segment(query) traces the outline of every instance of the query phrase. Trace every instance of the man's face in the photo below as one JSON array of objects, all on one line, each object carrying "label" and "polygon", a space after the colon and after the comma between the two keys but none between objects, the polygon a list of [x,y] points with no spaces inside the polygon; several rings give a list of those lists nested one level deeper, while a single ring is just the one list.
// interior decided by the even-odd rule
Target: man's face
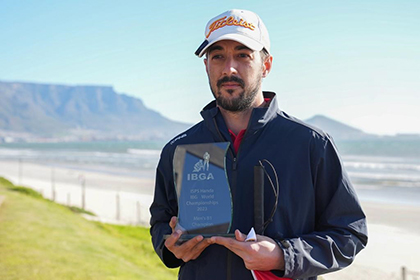
[{"label": "man's face", "polygon": [[211,89],[218,105],[227,111],[238,112],[246,110],[258,104],[254,104],[256,95],[261,91],[261,83],[267,72],[266,63],[263,62],[259,52],[254,51],[235,41],[227,40],[223,40],[209,47],[205,63]]}]

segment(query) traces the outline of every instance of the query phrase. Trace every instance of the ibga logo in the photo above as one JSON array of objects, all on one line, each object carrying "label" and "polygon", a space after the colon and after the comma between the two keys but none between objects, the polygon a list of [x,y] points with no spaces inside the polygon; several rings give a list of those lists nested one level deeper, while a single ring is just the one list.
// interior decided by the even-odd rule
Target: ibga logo
[{"label": "ibga logo", "polygon": [[207,180],[213,180],[214,178],[213,174],[211,172],[207,173],[205,172],[209,170],[210,162],[210,155],[207,151],[203,156],[203,159],[200,159],[194,166],[193,173],[187,174],[187,180],[190,181],[195,181],[200,180],[198,181]]}]

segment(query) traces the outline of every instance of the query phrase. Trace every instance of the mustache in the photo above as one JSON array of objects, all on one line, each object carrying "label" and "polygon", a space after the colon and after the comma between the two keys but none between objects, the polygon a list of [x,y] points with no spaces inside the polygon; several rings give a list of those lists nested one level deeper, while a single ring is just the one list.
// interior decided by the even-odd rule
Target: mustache
[{"label": "mustache", "polygon": [[231,77],[226,76],[218,80],[217,85],[219,88],[223,83],[230,82],[235,82],[241,85],[241,87],[245,87],[245,82],[241,79],[240,78],[235,76],[231,76]]}]

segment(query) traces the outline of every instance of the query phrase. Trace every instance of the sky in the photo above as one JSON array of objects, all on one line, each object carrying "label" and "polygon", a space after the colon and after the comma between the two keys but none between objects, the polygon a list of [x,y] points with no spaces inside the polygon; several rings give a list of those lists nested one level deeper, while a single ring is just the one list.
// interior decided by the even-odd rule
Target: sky
[{"label": "sky", "polygon": [[273,69],[263,83],[263,89],[277,92],[280,109],[302,120],[321,114],[370,133],[389,135],[400,133],[420,133],[420,0],[336,0],[218,1],[109,1],[105,0],[89,1],[0,0],[0,82],[28,82],[73,85],[100,85],[113,86],[116,91],[142,99],[146,106],[173,120],[194,123],[201,121],[200,110],[213,99],[208,83],[203,61],[195,56],[194,52],[204,39],[204,29],[208,20],[229,9],[235,8],[254,11],[262,18],[270,34]]}]

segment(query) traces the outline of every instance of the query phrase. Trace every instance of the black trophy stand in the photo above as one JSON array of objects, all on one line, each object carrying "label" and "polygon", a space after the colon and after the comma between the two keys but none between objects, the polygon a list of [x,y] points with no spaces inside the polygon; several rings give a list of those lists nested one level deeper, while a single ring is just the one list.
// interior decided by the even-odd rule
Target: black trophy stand
[{"label": "black trophy stand", "polygon": [[254,227],[256,234],[264,235],[264,168],[260,165],[255,165],[254,168]]}]

